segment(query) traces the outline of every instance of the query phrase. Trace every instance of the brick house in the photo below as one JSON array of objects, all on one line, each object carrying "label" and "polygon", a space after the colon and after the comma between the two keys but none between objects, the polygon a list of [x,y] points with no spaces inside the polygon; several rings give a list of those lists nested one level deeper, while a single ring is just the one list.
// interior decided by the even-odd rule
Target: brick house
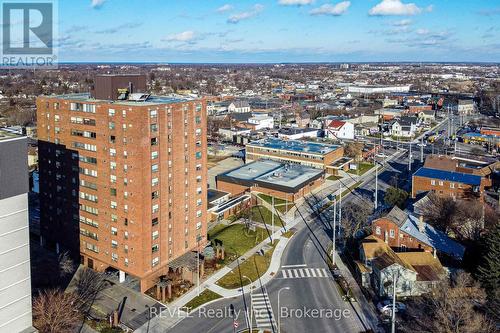
[{"label": "brick house", "polygon": [[449,238],[447,235],[424,222],[422,217],[418,217],[412,214],[408,214],[395,206],[386,216],[375,220],[372,224],[372,229],[373,235],[384,242],[397,251],[409,252],[420,251],[432,253],[438,252],[444,255],[460,260],[462,259],[464,252],[464,247],[460,244]]}]

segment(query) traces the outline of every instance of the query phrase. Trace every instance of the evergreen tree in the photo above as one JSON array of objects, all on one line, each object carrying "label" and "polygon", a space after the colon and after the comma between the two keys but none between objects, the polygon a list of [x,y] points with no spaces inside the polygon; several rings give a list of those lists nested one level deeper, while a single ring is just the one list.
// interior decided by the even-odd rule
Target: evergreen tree
[{"label": "evergreen tree", "polygon": [[489,313],[497,320],[500,318],[500,311],[499,307],[500,303],[500,238],[500,225],[498,225],[485,237],[485,252],[483,256],[482,262],[478,268],[477,272],[477,276],[488,296]]}]

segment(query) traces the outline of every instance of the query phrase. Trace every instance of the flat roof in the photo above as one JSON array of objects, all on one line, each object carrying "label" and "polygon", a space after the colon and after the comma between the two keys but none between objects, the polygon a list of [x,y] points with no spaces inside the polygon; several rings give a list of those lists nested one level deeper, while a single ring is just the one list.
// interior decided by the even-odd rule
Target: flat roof
[{"label": "flat roof", "polygon": [[414,175],[415,176],[438,179],[466,184],[475,186],[479,186],[481,182],[481,177],[476,175],[462,173],[442,170],[441,170],[422,167],[416,171]]},{"label": "flat roof", "polygon": [[314,142],[303,141],[297,140],[285,140],[274,138],[267,138],[251,142],[246,145],[248,146],[253,146],[257,147],[273,149],[296,152],[301,152],[314,154],[323,155],[330,153],[338,149],[340,146],[336,145],[332,145]]},{"label": "flat roof", "polygon": [[278,133],[284,135],[291,135],[304,133],[313,132],[318,132],[319,130],[320,129],[310,128],[295,128],[291,127],[289,128],[282,128],[278,130]]},{"label": "flat roof", "polygon": [[297,164],[285,164],[270,160],[258,160],[229,171],[217,176],[218,180],[239,184],[250,187],[256,185],[288,192],[295,192],[306,184],[319,178],[323,175],[324,171],[320,169],[305,166]]},{"label": "flat roof", "polygon": [[155,96],[151,95],[144,101],[118,100],[102,100],[91,98],[90,94],[86,93],[71,93],[73,94],[53,95],[48,95],[44,96],[44,97],[85,102],[105,102],[114,104],[129,105],[152,105],[167,104],[178,103],[196,100],[197,99],[193,98],[175,95],[171,96]]}]

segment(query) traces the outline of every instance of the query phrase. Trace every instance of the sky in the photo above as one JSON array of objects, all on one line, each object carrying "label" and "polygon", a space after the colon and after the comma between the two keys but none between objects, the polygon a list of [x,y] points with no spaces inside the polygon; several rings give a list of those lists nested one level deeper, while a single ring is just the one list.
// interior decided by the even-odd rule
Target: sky
[{"label": "sky", "polygon": [[177,63],[258,63],[297,62],[469,62],[500,62],[500,0],[355,0],[347,1],[301,0],[221,1],[215,0],[58,0],[58,36],[55,43],[58,47],[58,57],[61,62],[154,62]]}]

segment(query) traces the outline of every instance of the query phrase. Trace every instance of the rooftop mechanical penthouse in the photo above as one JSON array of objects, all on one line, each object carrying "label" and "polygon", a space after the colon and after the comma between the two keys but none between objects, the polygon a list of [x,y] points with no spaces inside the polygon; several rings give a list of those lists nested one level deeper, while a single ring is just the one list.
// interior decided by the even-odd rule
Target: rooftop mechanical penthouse
[{"label": "rooftop mechanical penthouse", "polygon": [[41,231],[43,243],[59,252],[67,249],[79,256],[83,265],[102,271],[108,269],[118,270],[121,282],[128,274],[140,280],[140,290],[144,292],[158,283],[158,278],[172,273],[185,274],[179,264],[206,242],[207,195],[206,138],[206,106],[204,100],[150,95],[146,91],[146,78],[139,75],[104,75],[97,77],[90,94],[75,94],[56,96],[42,96],[37,99],[40,176]]}]

